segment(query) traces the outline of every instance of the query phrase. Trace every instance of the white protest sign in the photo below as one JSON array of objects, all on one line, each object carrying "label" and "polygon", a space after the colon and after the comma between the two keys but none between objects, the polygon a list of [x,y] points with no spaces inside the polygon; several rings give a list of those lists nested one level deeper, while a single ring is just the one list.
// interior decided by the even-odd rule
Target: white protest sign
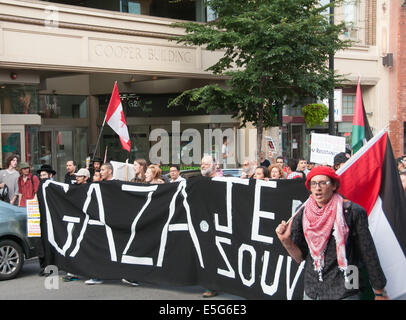
[{"label": "white protest sign", "polygon": [[39,208],[38,201],[34,199],[30,200],[26,200],[27,217],[27,236],[30,237],[41,237],[40,218],[40,213]]},{"label": "white protest sign", "polygon": [[331,136],[333,135],[312,133],[311,138],[311,149],[310,162],[321,164],[325,164],[333,166],[334,162],[334,156],[341,152],[345,152],[345,137]]},{"label": "white protest sign", "polygon": [[269,150],[273,152],[273,153],[277,153],[276,145],[275,144],[272,137],[268,136],[265,136],[265,140],[266,139]]},{"label": "white protest sign", "polygon": [[133,164],[131,163],[127,163],[114,161],[110,161],[113,167],[113,179],[115,179],[123,181],[130,181],[134,178],[135,174]]}]

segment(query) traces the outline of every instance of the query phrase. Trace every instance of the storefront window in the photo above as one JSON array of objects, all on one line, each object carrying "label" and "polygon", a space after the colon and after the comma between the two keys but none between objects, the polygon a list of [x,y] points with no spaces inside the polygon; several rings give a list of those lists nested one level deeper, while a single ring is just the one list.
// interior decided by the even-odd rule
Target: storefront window
[{"label": "storefront window", "polygon": [[134,14],[141,14],[141,5],[140,1],[134,1],[124,0],[120,0],[120,11],[122,12],[126,12]]},{"label": "storefront window", "polygon": [[35,86],[23,85],[13,85],[5,84],[0,86],[0,105],[2,114],[37,114],[39,109],[37,89]]},{"label": "storefront window", "polygon": [[75,150],[74,152],[75,158],[78,164],[78,168],[82,168],[86,167],[86,158],[88,155],[88,132],[87,128],[77,128],[75,129],[75,133],[74,146]]},{"label": "storefront window", "polygon": [[5,162],[7,158],[12,155],[17,155],[21,158],[21,133],[19,132],[9,132],[5,133],[1,133],[2,151],[2,158]]},{"label": "storefront window", "polygon": [[215,17],[211,9],[205,9],[204,0],[139,0],[135,1],[127,0],[87,0],[79,1],[59,0],[47,1],[49,2],[67,4],[100,9],[123,12],[134,14],[140,14],[166,18],[178,19],[183,20],[204,22],[213,20]]},{"label": "storefront window", "polygon": [[343,95],[343,102],[342,100],[343,106],[343,114],[346,115],[351,115],[354,113],[355,99],[355,95]]},{"label": "storefront window", "polygon": [[32,165],[33,165],[34,169],[39,169],[40,165],[40,155],[38,151],[39,149],[39,126],[26,126],[25,131],[26,156],[26,161]]},{"label": "storefront window", "polygon": [[87,118],[87,96],[60,95],[40,95],[39,102],[40,100],[40,115],[44,118],[67,119],[83,118]]},{"label": "storefront window", "polygon": [[357,39],[357,35],[358,23],[357,24],[358,16],[358,0],[345,0],[343,5],[344,13],[344,21],[346,25],[346,30],[344,33],[345,36],[351,39]]}]

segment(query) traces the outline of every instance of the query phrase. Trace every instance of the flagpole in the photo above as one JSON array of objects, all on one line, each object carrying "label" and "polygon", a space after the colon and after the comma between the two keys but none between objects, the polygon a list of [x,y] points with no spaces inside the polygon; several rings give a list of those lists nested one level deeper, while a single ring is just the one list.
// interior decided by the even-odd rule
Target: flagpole
[{"label": "flagpole", "polygon": [[92,163],[94,161],[95,155],[97,151],[99,144],[101,136],[106,120],[106,115],[105,115],[103,123],[101,128],[100,131],[97,142],[93,155],[92,159]]},{"label": "flagpole", "polygon": [[[93,161],[98,148],[102,132],[106,121],[107,114],[106,112],[104,119],[100,132],[98,138],[95,149],[95,152],[94,150],[92,161]],[[117,82],[116,80],[114,86],[116,86]],[[110,101],[109,104],[110,106],[111,99],[110,97]],[[114,88],[113,91],[114,93]]]}]

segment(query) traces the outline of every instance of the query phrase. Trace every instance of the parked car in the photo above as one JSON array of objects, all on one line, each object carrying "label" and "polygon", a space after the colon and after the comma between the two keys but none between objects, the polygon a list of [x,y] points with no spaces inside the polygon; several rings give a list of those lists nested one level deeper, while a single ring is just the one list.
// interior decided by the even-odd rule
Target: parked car
[{"label": "parked car", "polygon": [[5,201],[0,201],[0,280],[7,280],[15,278],[21,270],[25,260],[35,256],[35,251],[33,243],[34,242],[27,237],[27,223],[26,208],[22,208],[11,205]]}]

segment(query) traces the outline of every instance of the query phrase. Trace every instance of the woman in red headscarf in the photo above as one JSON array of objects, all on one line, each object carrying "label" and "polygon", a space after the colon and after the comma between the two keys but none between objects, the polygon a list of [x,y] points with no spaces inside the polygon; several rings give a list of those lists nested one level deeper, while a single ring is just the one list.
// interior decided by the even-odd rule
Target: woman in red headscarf
[{"label": "woman in red headscarf", "polygon": [[275,229],[278,237],[293,259],[299,263],[306,260],[304,276],[304,299],[332,300],[339,299],[359,299],[361,290],[364,285],[359,268],[363,265],[367,270],[370,281],[375,293],[375,299],[388,299],[385,291],[386,279],[381,267],[368,225],[367,215],[365,209],[354,203],[343,199],[338,192],[339,186],[339,177],[330,167],[320,166],[311,170],[307,177],[306,186],[311,193],[310,197],[289,224],[284,221]]}]

